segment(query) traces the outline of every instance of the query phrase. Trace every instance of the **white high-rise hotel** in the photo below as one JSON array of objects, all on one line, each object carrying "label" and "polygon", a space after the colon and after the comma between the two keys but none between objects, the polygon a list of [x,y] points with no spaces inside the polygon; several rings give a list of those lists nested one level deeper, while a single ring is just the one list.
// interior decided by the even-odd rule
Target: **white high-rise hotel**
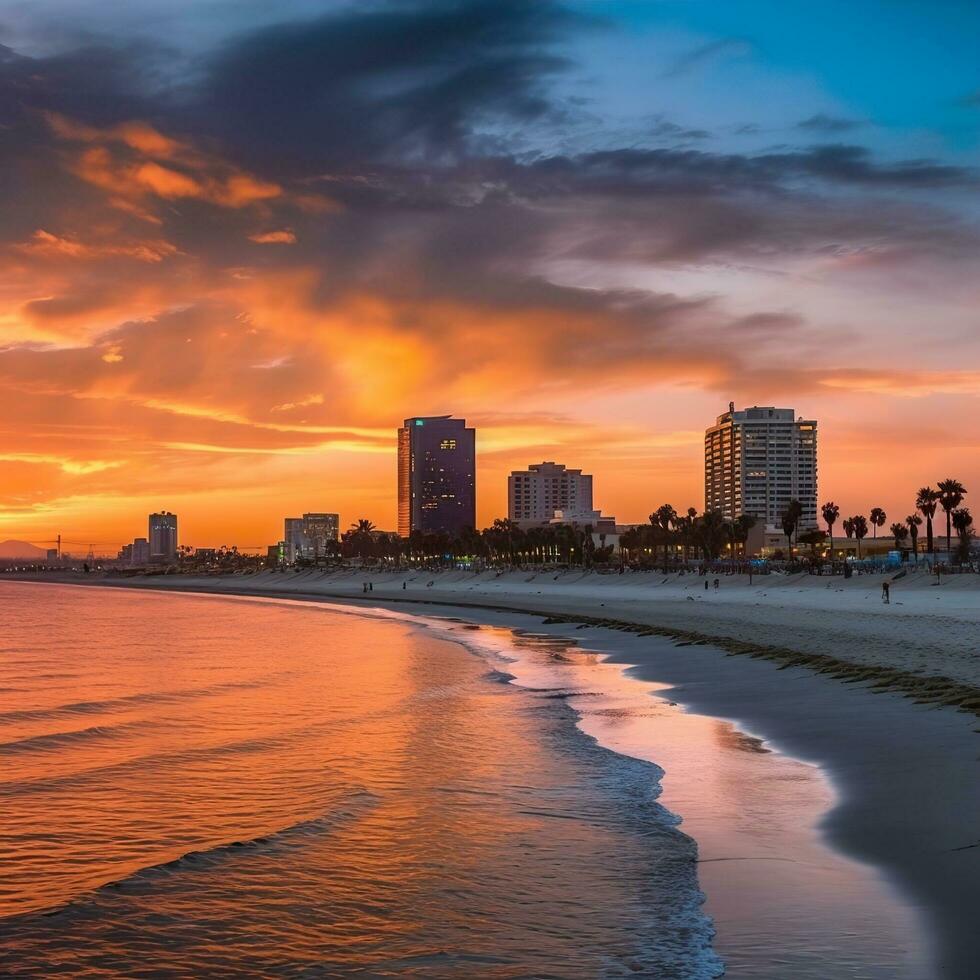
[{"label": "white high-rise hotel", "polygon": [[793,408],[753,407],[738,412],[730,402],[728,412],[718,417],[716,424],[705,431],[705,511],[720,511],[728,521],[742,514],[752,515],[768,527],[778,528],[789,501],[796,498],[802,506],[801,528],[817,527],[817,421],[796,418]]}]

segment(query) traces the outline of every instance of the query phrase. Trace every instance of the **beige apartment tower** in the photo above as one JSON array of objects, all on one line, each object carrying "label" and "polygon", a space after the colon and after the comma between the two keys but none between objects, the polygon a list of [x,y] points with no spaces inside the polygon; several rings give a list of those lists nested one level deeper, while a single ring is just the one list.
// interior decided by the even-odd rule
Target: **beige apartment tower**
[{"label": "beige apartment tower", "polygon": [[755,516],[759,523],[775,529],[780,526],[782,516],[790,500],[797,499],[802,506],[801,528],[817,527],[817,422],[796,417],[794,409],[757,406],[737,411],[731,402],[728,412],[718,417],[716,423],[705,431],[705,511],[720,511],[726,520],[732,520],[743,514]]},{"label": "beige apartment tower", "polygon": [[554,519],[556,511],[560,511],[567,520],[589,521],[593,519],[593,477],[579,469],[569,469],[563,464],[548,461],[532,465],[525,470],[512,472],[508,478],[508,516],[511,521],[545,522]]}]

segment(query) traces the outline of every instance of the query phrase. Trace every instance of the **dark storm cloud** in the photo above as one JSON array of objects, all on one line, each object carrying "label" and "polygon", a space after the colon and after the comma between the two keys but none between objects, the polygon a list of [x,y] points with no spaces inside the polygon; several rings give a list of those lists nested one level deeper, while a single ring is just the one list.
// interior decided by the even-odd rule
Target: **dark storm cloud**
[{"label": "dark storm cloud", "polygon": [[537,162],[531,170],[553,181],[580,181],[586,186],[601,186],[610,191],[657,193],[685,190],[723,193],[748,189],[781,189],[801,178],[812,178],[835,183],[882,187],[933,188],[974,182],[977,176],[969,169],[921,160],[884,164],[876,163],[865,148],[852,145],[832,145],[754,155],[709,153],[690,149],[617,149],[586,154],[573,158],[551,157]]},{"label": "dark storm cloud", "polygon": [[258,160],[278,160],[286,166],[359,165],[371,161],[456,159],[470,151],[477,128],[502,123],[527,125],[560,112],[548,96],[547,82],[570,64],[555,53],[553,44],[593,22],[549,2],[527,3],[522,0],[487,0],[474,3],[411,4],[328,15],[312,22],[286,24],[258,31],[226,44],[206,62],[203,79],[188,108],[203,127]]}]

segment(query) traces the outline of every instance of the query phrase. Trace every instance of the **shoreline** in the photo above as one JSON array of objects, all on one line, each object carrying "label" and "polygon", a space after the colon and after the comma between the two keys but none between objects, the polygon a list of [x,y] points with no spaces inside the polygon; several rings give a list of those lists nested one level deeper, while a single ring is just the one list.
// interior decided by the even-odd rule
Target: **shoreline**
[{"label": "shoreline", "polygon": [[11,575],[0,579],[165,590],[194,583],[204,591],[266,594],[347,600],[365,598],[360,586],[366,581],[378,586],[376,598],[395,603],[438,604],[540,616],[571,627],[590,626],[668,638],[694,645],[711,645],[735,655],[767,659],[785,667],[799,667],[849,683],[868,683],[875,692],[895,692],[921,703],[948,706],[980,717],[980,659],[976,642],[980,632],[980,576],[957,576],[935,588],[932,574],[920,573],[892,588],[893,603],[884,607],[876,597],[884,576],[868,575],[849,581],[806,575],[756,577],[753,584],[744,576],[723,576],[721,590],[703,591],[703,578],[646,572],[627,575],[591,575],[580,571],[491,573],[343,570],[336,571],[264,572],[254,575],[117,577],[73,574]]},{"label": "shoreline", "polygon": [[[664,695],[694,711],[731,721],[790,756],[817,765],[839,790],[840,798],[822,820],[822,830],[835,850],[875,868],[921,910],[937,943],[942,976],[971,978],[980,952],[973,921],[980,902],[980,842],[975,839],[980,820],[980,787],[963,767],[976,766],[975,726],[969,715],[886,694],[865,684],[842,684],[833,676],[822,676],[803,663],[775,663],[763,657],[731,657],[712,643],[669,642],[660,631],[598,617],[516,608],[507,603],[438,598],[431,587],[423,595],[364,594],[352,588],[346,593],[295,587],[304,584],[274,572],[268,576],[218,580],[153,577],[115,582],[103,579],[58,584],[100,585],[220,595],[349,604],[359,609],[380,608],[400,611],[410,602],[422,616],[453,617],[564,637],[598,651],[630,675],[669,686]],[[538,620],[515,626],[514,615]],[[53,581],[48,577],[33,577],[30,581]]]}]

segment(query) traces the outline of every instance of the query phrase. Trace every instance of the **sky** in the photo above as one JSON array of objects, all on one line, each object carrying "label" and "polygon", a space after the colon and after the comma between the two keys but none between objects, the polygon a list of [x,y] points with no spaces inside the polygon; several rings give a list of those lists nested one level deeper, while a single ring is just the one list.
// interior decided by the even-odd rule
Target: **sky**
[{"label": "sky", "polygon": [[850,515],[883,505],[893,521],[911,512],[916,488],[949,476],[980,485],[980,80],[980,5],[964,2],[621,2],[310,2],[0,0],[0,538],[64,539],[107,553],[146,531],[146,513],[166,507],[180,515],[182,544],[262,548],[280,538],[284,515],[339,510],[344,525],[366,516],[384,529],[395,527],[395,430],[406,416],[454,413],[477,427],[479,523],[506,515],[506,473],[550,459],[594,473],[597,506],[621,521],[643,521],[660,503],[703,507],[703,430],[729,405],[778,405],[819,421],[819,495]]}]

